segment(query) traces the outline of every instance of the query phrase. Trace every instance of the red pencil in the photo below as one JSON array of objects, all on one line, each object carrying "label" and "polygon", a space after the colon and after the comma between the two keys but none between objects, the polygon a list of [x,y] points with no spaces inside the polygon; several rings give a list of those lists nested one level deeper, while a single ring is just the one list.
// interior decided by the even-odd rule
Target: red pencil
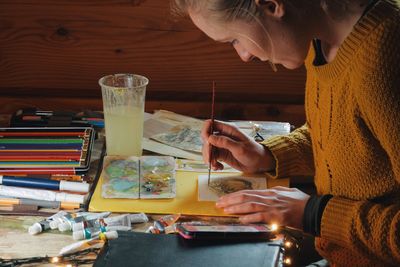
[{"label": "red pencil", "polygon": [[85,136],[85,132],[1,132],[0,135],[0,137],[17,136],[70,136],[81,137]]}]

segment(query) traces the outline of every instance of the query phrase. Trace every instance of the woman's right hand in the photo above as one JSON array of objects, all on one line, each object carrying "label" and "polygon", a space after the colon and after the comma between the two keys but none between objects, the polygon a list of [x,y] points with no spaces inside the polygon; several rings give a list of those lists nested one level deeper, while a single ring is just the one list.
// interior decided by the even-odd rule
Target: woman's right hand
[{"label": "woman's right hand", "polygon": [[246,173],[256,173],[270,171],[275,168],[275,159],[269,150],[264,146],[258,143],[251,138],[240,131],[236,126],[218,121],[214,121],[213,130],[214,132],[218,132],[218,134],[210,134],[211,120],[206,120],[202,129],[201,136],[203,140],[203,146],[202,151],[204,160],[208,165],[211,151],[210,146],[211,144],[213,146],[211,166],[213,170],[222,170],[223,168],[221,161],[226,163],[236,169]]}]

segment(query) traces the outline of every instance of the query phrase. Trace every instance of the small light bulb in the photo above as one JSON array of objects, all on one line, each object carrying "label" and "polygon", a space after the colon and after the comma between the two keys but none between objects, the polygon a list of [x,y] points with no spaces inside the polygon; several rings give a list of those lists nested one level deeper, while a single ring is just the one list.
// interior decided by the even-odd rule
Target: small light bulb
[{"label": "small light bulb", "polygon": [[293,243],[289,241],[286,241],[284,244],[286,248],[291,248],[293,244]]},{"label": "small light bulb", "polygon": [[51,263],[58,263],[59,262],[59,258],[58,257],[54,257],[52,258],[51,259]]},{"label": "small light bulb", "polygon": [[272,231],[276,231],[278,229],[278,225],[276,224],[271,224],[271,229]]},{"label": "small light bulb", "polygon": [[284,260],[284,264],[289,265],[291,265],[292,261],[291,258],[285,258]]}]

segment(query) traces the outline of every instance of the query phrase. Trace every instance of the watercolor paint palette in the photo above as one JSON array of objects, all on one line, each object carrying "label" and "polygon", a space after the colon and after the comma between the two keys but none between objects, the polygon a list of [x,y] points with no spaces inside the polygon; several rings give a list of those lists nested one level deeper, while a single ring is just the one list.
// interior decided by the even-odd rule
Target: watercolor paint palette
[{"label": "watercolor paint palette", "polygon": [[89,170],[91,151],[95,137],[95,133],[92,127],[56,127],[48,128],[44,127],[40,128],[21,128],[0,128],[0,171],[11,171],[21,169],[27,170],[28,169],[36,170],[43,169],[63,169],[83,172]]},{"label": "watercolor paint palette", "polygon": [[102,198],[109,198],[144,199],[157,199],[174,198],[176,194],[175,161],[174,157],[164,156],[150,156],[134,157],[112,156],[105,156],[104,161],[102,175],[104,181],[102,187]]}]

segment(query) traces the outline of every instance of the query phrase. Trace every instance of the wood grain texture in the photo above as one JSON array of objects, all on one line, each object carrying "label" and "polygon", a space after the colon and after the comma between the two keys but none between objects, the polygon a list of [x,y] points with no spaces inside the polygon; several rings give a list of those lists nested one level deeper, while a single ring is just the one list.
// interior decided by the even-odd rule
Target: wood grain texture
[{"label": "wood grain texture", "polygon": [[[303,105],[305,74],[304,68],[294,71],[289,71],[282,68],[275,74],[267,64],[260,62],[242,63],[232,48],[225,44],[217,44],[200,32],[188,20],[177,20],[171,16],[168,0],[109,0],[93,1],[63,0],[57,1],[9,0],[0,2],[0,89],[3,97],[8,96],[15,99],[19,97],[32,98],[48,97],[63,98],[79,98],[73,106],[82,109],[91,104],[91,98],[101,98],[97,80],[105,74],[128,72],[142,74],[150,79],[147,96],[148,101],[172,103],[184,107],[187,102],[202,102],[208,99],[212,81],[218,81],[217,102],[236,103],[243,102],[243,109],[254,104],[288,104]],[[11,104],[0,107],[0,112],[4,112]],[[248,111],[242,110],[240,114],[251,115]]]}]

